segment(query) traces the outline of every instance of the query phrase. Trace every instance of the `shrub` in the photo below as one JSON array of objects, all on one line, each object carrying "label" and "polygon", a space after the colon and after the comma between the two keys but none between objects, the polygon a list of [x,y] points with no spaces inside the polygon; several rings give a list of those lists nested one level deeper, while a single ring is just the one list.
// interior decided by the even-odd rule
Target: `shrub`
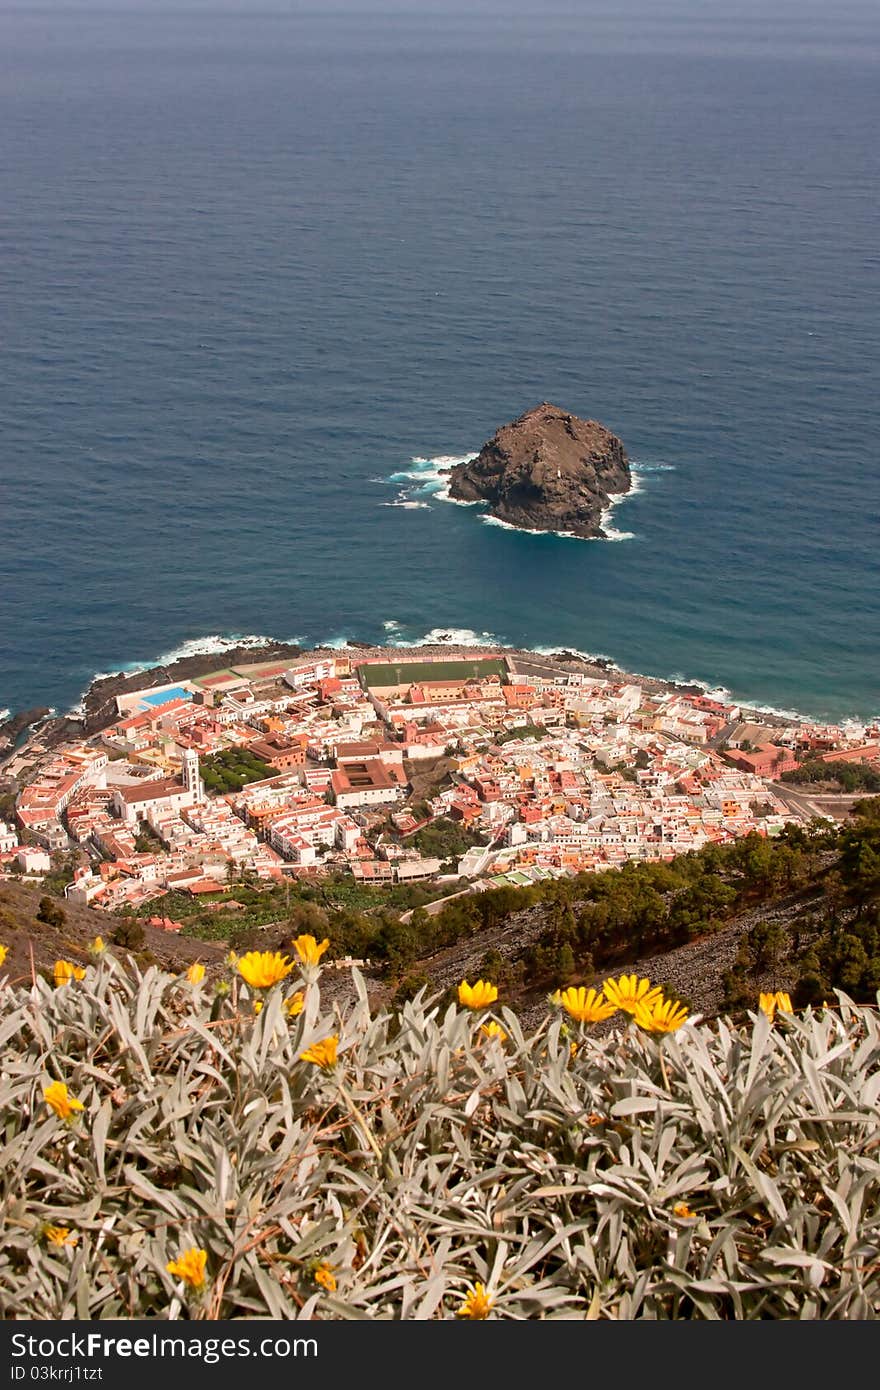
[{"label": "shrub", "polygon": [[66,915],[64,909],[59,902],[49,896],[40,897],[36,920],[45,924],[58,927],[63,926],[66,920]]},{"label": "shrub", "polygon": [[113,930],[110,938],[114,944],[133,950],[138,950],[143,946],[145,938],[145,932],[142,924],[135,918],[131,916],[122,916]]},{"label": "shrub", "polygon": [[[355,998],[347,1009],[323,1012],[319,970],[266,991],[260,1013],[237,975],[215,993],[155,968],[130,973],[107,952],[78,982],[5,990],[0,1040],[0,1303],[7,1318],[203,1317],[452,1319],[472,1285],[484,1284],[492,1318],[766,1318],[863,1319],[880,1314],[880,1171],[876,1162],[879,1038],[877,1014],[839,995],[839,1008],[715,1025],[688,1024],[658,1042],[627,1021],[597,1039],[555,1010],[528,1036],[505,1007],[494,1014],[506,1037],[484,1035],[487,1010],[441,1009],[421,991],[398,1012],[371,1014],[363,980],[353,971]],[[65,1099],[43,1097],[49,1082],[62,1082],[83,1108],[62,1119]],[[198,1268],[205,1251],[205,1281],[186,1283],[178,1271]],[[331,1034],[339,1038],[336,1065],[333,1046],[303,1055]],[[305,991],[301,1012],[285,1007],[299,989]],[[70,1232],[61,1244],[46,1228]]]}]

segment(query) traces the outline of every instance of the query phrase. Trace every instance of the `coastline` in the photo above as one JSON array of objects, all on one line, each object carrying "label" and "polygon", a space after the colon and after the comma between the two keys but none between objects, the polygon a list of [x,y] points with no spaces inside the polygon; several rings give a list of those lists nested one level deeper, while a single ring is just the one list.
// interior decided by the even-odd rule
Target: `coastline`
[{"label": "coastline", "polygon": [[[289,657],[292,662],[343,650],[357,658],[380,657],[393,652],[405,653],[407,660],[446,659],[456,652],[485,655],[500,652],[512,660],[546,668],[548,673],[577,672],[597,680],[637,683],[650,692],[729,696],[728,692],[699,680],[660,677],[621,669],[611,658],[566,647],[519,648],[494,639],[481,641],[457,640],[466,634],[451,632],[449,640],[377,643],[342,637],[312,646],[272,639],[195,639],[183,646],[190,648],[201,645],[203,650],[113,673],[96,673],[77,704],[62,716],[43,710],[14,713],[0,728],[0,754],[10,751],[26,728],[49,747],[67,739],[93,736],[115,720],[117,695],[205,675],[232,665]],[[765,723],[781,727],[804,716],[735,700],[745,710],[761,714]],[[218,642],[212,650],[206,646],[211,640]],[[36,719],[25,720],[26,714],[36,714]]]},{"label": "coastline", "polygon": [[579,672],[594,679],[640,684],[647,691],[703,695],[737,705],[770,726],[783,727],[792,723],[834,724],[870,721],[871,717],[851,713],[836,721],[797,710],[776,707],[736,696],[726,687],[676,673],[666,677],[622,668],[612,657],[562,645],[514,646],[487,632],[477,633],[469,629],[433,629],[420,640],[395,639],[401,625],[391,619],[383,624],[392,641],[370,642],[342,634],[314,644],[254,634],[229,636],[213,634],[186,640],[153,662],[125,664],[116,671],[95,673],[77,702],[62,715],[46,707],[1,712],[7,716],[0,723],[0,758],[8,757],[19,744],[36,735],[50,748],[65,740],[93,736],[116,718],[115,696],[136,690],[196,678],[230,666],[289,657],[292,662],[340,650],[365,657],[378,657],[395,652],[405,653],[407,660],[448,659],[453,652],[503,655],[522,662],[547,663],[547,670]]}]

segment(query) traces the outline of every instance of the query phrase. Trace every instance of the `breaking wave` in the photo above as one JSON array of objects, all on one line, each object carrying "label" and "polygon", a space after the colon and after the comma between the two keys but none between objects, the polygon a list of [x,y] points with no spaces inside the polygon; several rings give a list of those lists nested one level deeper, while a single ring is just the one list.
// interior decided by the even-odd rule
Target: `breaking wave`
[{"label": "breaking wave", "polygon": [[[468,501],[451,497],[449,493],[448,474],[452,466],[476,459],[476,453],[458,455],[414,456],[409,466],[374,481],[396,486],[398,491],[395,501],[379,504],[410,509],[428,508],[433,500],[439,500],[466,507],[486,507],[486,503],[480,499]],[[676,471],[672,463],[631,463],[631,486],[628,492],[610,496],[608,507],[601,513],[600,524],[605,535],[601,537],[581,537],[570,531],[538,530],[518,527],[486,514],[479,518],[484,524],[535,535],[551,535],[574,540],[605,540],[612,543],[635,539],[637,533],[615,527],[612,520],[614,509],[629,499],[644,492],[643,475]]]},{"label": "breaking wave", "polygon": [[[419,499],[436,496],[439,500],[458,501],[448,496],[448,471],[457,464],[467,462],[476,457],[476,452],[462,455],[442,455],[431,457],[416,456],[411,459],[410,467],[392,473],[382,481],[399,486],[398,506],[408,502],[419,503]],[[461,505],[480,505],[472,503],[464,503]],[[420,505],[429,505],[423,501]]]},{"label": "breaking wave", "polygon": [[[113,671],[95,673],[75,703],[67,712],[74,717],[81,717],[85,712],[85,699],[94,683],[122,674],[129,676],[171,664],[182,659],[204,655],[211,655],[241,648],[256,649],[276,643],[279,639],[257,634],[210,634],[186,640],[176,647],[152,659],[146,660],[141,659],[120,663]],[[282,639],[290,643],[299,643],[303,640],[298,637]]]},{"label": "breaking wave", "polygon": [[382,625],[393,645],[402,648],[414,648],[425,646],[497,647],[501,649],[511,648],[513,644],[506,642],[495,634],[484,631],[480,633],[468,628],[448,627],[436,627],[419,637],[407,638],[401,635],[406,629],[396,620],[386,620]]}]

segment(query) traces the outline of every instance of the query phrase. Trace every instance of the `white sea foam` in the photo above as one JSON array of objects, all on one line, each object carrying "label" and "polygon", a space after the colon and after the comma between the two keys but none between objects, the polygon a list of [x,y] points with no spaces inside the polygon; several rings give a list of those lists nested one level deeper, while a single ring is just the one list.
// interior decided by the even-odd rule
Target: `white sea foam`
[{"label": "white sea foam", "polygon": [[517,526],[490,515],[479,517],[482,524],[536,536],[549,536],[578,541],[588,541],[600,538],[582,537],[571,531],[557,531],[548,529],[530,528],[525,528]]},{"label": "white sea foam", "polygon": [[[153,659],[145,660],[141,659],[122,663],[111,672],[98,672],[93,675],[88,685],[68,712],[71,717],[81,717],[85,712],[85,699],[90,689],[95,683],[122,674],[129,676],[145,673],[157,667],[169,665],[178,660],[199,655],[209,655],[240,648],[258,648],[275,643],[278,639],[256,634],[231,635],[211,634],[186,640],[177,647]],[[286,643],[297,644],[304,640],[299,637],[283,638]]]},{"label": "white sea foam", "polygon": [[527,649],[539,655],[551,656],[564,651],[581,658],[589,663],[604,662],[614,665],[613,658],[603,653],[588,652],[565,643],[560,643],[555,645],[544,645],[534,646]]},{"label": "white sea foam", "polygon": [[11,710],[9,707],[0,708],[0,722],[3,722],[11,717]]},{"label": "white sea foam", "polygon": [[429,458],[420,456],[413,457],[412,463],[427,469],[444,469],[451,468],[457,464],[469,462],[478,457],[477,451],[460,455],[442,455]]},{"label": "white sea foam", "polygon": [[[150,665],[168,665],[180,659],[202,655],[210,655],[238,648],[258,648],[272,643],[273,639],[264,635],[252,634],[243,635],[235,634],[226,635],[212,634],[186,640],[177,647],[157,658]],[[296,638],[288,640],[295,642]]]},{"label": "white sea foam", "polygon": [[631,467],[631,487],[627,492],[619,494],[609,494],[609,506],[600,514],[600,525],[604,533],[604,539],[610,542],[619,542],[636,538],[635,533],[618,529],[612,523],[612,517],[615,508],[643,491],[639,477],[639,470],[635,467]]},{"label": "white sea foam", "polygon": [[[460,506],[484,508],[488,505],[484,499],[467,500],[451,497],[449,490],[449,470],[457,464],[468,462],[477,457],[476,453],[460,455],[414,456],[410,462],[410,467],[394,471],[383,481],[400,486],[397,501],[380,505],[416,509],[430,506],[430,502],[437,500]],[[479,517],[484,524],[516,531],[526,531],[534,535],[552,535],[567,539],[580,540],[603,539],[613,543],[637,538],[634,532],[619,529],[612,524],[613,509],[628,498],[643,492],[641,474],[651,472],[672,471],[673,465],[636,463],[631,466],[631,486],[627,493],[611,495],[609,505],[601,515],[600,524],[605,536],[595,538],[579,536],[572,532],[517,527],[498,518],[486,515]]]},{"label": "white sea foam", "polygon": [[[722,704],[737,705],[746,711],[790,719],[794,722],[810,722],[816,717],[791,709],[758,703],[735,695],[727,687],[688,676],[680,671],[664,674],[637,672],[627,669],[625,673],[635,680],[656,680],[682,686],[694,687],[710,698]],[[615,659],[604,653],[589,653],[564,642],[554,646],[540,645],[527,649],[541,655],[552,656],[564,650],[589,662],[608,662],[614,671],[624,674]]]},{"label": "white sea foam", "polygon": [[431,646],[488,647],[509,648],[512,644],[505,642],[495,634],[487,632],[480,633],[466,628],[436,627],[419,637],[408,640],[398,635],[402,629],[401,624],[394,620],[382,624],[383,628],[394,636],[392,646],[406,649]]},{"label": "white sea foam", "polygon": [[[586,652],[564,641],[521,648],[491,632],[457,627],[435,627],[417,638],[405,638],[401,634],[406,630],[399,620],[390,619],[381,624],[388,637],[390,646],[405,649],[434,646],[470,648],[524,649],[546,657],[566,650],[588,662],[608,662],[613,672],[622,672],[615,659],[604,653]],[[257,634],[235,635],[211,634],[188,640],[153,660],[123,663],[112,672],[95,674],[91,683],[119,673],[135,674],[187,657],[220,653],[237,648],[258,648],[280,639]],[[825,717],[756,702],[733,694],[729,689],[677,671],[667,675],[626,671],[635,679],[653,679],[695,687],[720,703],[740,705],[742,709],[759,714],[766,714],[798,722]],[[315,643],[303,636],[284,638],[285,642],[338,650],[344,650],[350,641],[346,633],[337,633],[329,638]],[[86,690],[68,712],[74,718],[83,716]],[[520,529],[493,518],[484,518],[487,523],[514,530]],[[0,722],[10,717],[10,710],[4,707],[0,712]],[[557,534],[549,531],[535,534]]]},{"label": "white sea foam", "polygon": [[[453,646],[463,648],[495,647],[502,650],[526,650],[542,656],[551,656],[566,651],[590,664],[600,663],[607,664],[609,678],[625,674],[636,680],[657,680],[679,685],[695,687],[719,703],[739,705],[744,710],[800,721],[807,721],[814,717],[791,710],[751,702],[733,695],[727,688],[676,672],[665,675],[642,673],[622,669],[613,657],[604,652],[588,652],[565,642],[550,645],[542,644],[520,649],[516,643],[507,642],[491,632],[478,632],[472,629],[435,627],[418,637],[408,639],[399,635],[404,629],[399,620],[386,620],[382,625],[391,640],[389,645],[395,648],[406,649],[436,646]],[[335,638],[319,644],[324,647],[345,647],[347,638]]]},{"label": "white sea foam", "polygon": [[402,502],[410,501],[417,505],[428,506],[427,502],[418,502],[418,498],[433,497],[447,501],[458,501],[448,496],[448,470],[457,464],[469,461],[478,455],[472,453],[463,455],[441,455],[432,457],[416,456],[411,459],[410,467],[393,472],[384,480],[390,484],[404,484],[399,495]]},{"label": "white sea foam", "polygon": [[649,676],[645,673],[629,673],[647,679],[655,679],[678,685],[694,687],[702,692],[705,696],[722,704],[735,705],[746,711],[765,714],[791,720],[795,722],[810,722],[815,717],[789,708],[782,708],[755,702],[745,697],[739,697],[728,688],[677,671],[669,674]]}]

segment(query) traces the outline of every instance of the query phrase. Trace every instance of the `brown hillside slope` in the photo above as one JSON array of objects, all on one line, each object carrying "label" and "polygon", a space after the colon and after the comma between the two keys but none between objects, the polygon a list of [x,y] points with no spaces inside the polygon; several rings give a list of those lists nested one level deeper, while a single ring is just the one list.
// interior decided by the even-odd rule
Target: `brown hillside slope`
[{"label": "brown hillside slope", "polygon": [[[122,921],[120,917],[68,903],[62,899],[52,898],[52,903],[64,912],[64,923],[56,927],[36,919],[41,898],[45,896],[40,888],[5,880],[0,883],[0,943],[9,949],[2,973],[12,982],[24,985],[34,972],[52,971],[56,959],[63,958],[82,965],[89,960],[88,943],[99,935],[108,943]],[[143,928],[143,943],[130,953],[146,964],[156,963],[171,971],[184,969],[196,959],[208,964],[223,961],[227,950],[222,944],[186,939],[140,923]],[[121,948],[113,947],[118,955]]]}]

